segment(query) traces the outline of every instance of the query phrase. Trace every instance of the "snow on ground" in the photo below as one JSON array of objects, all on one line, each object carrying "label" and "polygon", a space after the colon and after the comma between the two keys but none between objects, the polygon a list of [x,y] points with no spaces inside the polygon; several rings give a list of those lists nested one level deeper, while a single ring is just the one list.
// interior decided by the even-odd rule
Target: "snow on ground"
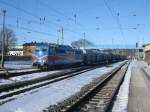
[{"label": "snow on ground", "polygon": [[37,73],[28,74],[15,77],[10,78],[11,80],[20,81],[30,80],[33,79],[46,76],[52,74],[61,72],[63,70],[56,70],[58,71],[54,70],[56,71],[43,72]]},{"label": "snow on ground", "polygon": [[0,85],[4,84],[8,84],[13,82],[13,81],[5,79],[0,79]]},{"label": "snow on ground", "polygon": [[5,61],[5,65],[4,63],[5,68],[12,69],[23,69],[32,68],[32,61]]},{"label": "snow on ground", "polygon": [[141,66],[136,60],[133,60],[130,64],[126,73],[126,75],[124,79],[124,82],[123,82],[117,95],[116,101],[114,103],[112,110],[112,112],[127,112],[128,110],[127,111],[128,102],[129,88],[131,73],[132,67],[136,66],[138,66],[136,65]]},{"label": "snow on ground", "polygon": [[28,92],[23,93],[14,97],[16,97],[15,99],[4,104],[0,106],[0,111],[5,112],[40,112],[45,109],[50,105],[56,104],[61,101],[80,91],[81,88],[87,84],[88,84],[94,80],[92,79],[94,79],[101,76],[106,73],[107,73],[113,69],[121,64],[123,62],[118,62],[120,63],[113,64],[112,66],[106,67],[101,67],[76,76],[66,79],[53,83],[43,87],[32,90]]},{"label": "snow on ground", "polygon": [[70,69],[67,69],[63,70],[57,70],[45,72],[35,73],[27,74],[14,77],[12,77],[6,80],[7,79],[0,79],[0,85],[8,84],[13,83],[20,81],[24,81],[33,79],[42,77],[56,73],[61,73],[59,72],[67,71],[65,72],[72,70]]},{"label": "snow on ground", "polygon": [[24,69],[18,69],[12,70],[8,70],[9,73],[14,73],[27,72],[37,71],[39,69],[33,68],[28,69],[30,68],[26,69],[28,68]]},{"label": "snow on ground", "polygon": [[[7,79],[0,79],[0,85],[8,84],[13,83],[20,81],[24,81],[31,80],[37,78],[43,77],[49,75],[57,73],[66,72],[68,72],[72,70],[73,69],[77,69],[75,68],[70,69],[72,68],[69,69],[55,70],[54,71],[42,72],[27,74],[18,76],[12,77],[6,80]],[[21,72],[34,71],[37,69],[23,69],[25,70],[21,70]],[[14,73],[19,72],[20,72],[20,70],[13,70],[8,72],[11,73],[16,72]],[[0,73],[3,73],[1,70]]]}]

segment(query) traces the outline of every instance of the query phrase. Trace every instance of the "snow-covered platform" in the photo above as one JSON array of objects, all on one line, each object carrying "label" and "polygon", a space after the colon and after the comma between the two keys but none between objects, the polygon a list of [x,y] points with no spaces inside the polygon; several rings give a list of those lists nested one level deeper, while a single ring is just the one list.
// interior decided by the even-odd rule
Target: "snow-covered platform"
[{"label": "snow-covered platform", "polygon": [[137,61],[134,65],[131,70],[131,75],[129,91],[128,109],[128,112],[149,112],[150,110],[150,68],[144,67],[146,66],[142,63],[144,62],[139,62]]}]

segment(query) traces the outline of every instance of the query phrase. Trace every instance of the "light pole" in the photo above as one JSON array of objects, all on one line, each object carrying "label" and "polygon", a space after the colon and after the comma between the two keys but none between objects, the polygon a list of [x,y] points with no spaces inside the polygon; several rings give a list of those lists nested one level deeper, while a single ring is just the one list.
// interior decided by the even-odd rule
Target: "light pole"
[{"label": "light pole", "polygon": [[1,64],[1,68],[4,68],[4,62],[5,48],[5,16],[6,10],[1,11],[3,12],[3,29],[2,34],[3,32],[2,45],[2,51]]},{"label": "light pole", "polygon": [[[61,33],[61,45],[65,44],[64,43],[64,30],[63,26],[57,31]],[[57,40],[57,41],[59,45],[59,36]]]},{"label": "light pole", "polygon": [[85,50],[85,32],[83,33],[83,37],[84,41],[83,39],[84,43],[83,41],[84,48]]},{"label": "light pole", "polygon": [[61,30],[61,38],[62,36],[61,42],[62,40],[61,44],[63,45],[64,41],[64,29],[62,25]]}]

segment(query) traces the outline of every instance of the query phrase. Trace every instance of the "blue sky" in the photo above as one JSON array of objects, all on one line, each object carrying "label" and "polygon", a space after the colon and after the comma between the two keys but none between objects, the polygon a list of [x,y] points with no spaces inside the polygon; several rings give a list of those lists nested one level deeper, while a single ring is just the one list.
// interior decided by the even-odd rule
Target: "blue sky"
[{"label": "blue sky", "polygon": [[[94,43],[94,44],[99,45],[135,45],[136,42],[139,42],[139,44],[150,42],[150,18],[149,14],[150,7],[149,9],[150,4],[149,0],[0,0],[0,10],[7,9],[6,18],[6,22],[7,26],[12,28],[15,32],[18,39],[18,44],[22,44],[24,42],[38,41],[51,42],[56,42],[61,36],[59,30],[63,25],[64,29],[64,43],[69,44],[73,41],[83,38],[83,33],[86,32],[86,38]],[[2,16],[0,16],[0,23],[2,23]],[[76,23],[75,20],[74,15],[76,15]],[[42,19],[40,22],[40,17]],[[45,17],[45,21],[43,20]]]}]

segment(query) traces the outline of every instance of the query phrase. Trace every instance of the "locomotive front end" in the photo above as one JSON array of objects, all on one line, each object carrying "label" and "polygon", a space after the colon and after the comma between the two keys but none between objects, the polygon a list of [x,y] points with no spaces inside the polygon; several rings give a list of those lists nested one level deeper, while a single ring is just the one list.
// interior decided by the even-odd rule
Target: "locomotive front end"
[{"label": "locomotive front end", "polygon": [[32,56],[33,62],[33,66],[37,66],[38,68],[42,67],[46,67],[48,64],[48,46],[42,46],[44,45],[40,46],[35,46],[34,49],[33,58]]}]

